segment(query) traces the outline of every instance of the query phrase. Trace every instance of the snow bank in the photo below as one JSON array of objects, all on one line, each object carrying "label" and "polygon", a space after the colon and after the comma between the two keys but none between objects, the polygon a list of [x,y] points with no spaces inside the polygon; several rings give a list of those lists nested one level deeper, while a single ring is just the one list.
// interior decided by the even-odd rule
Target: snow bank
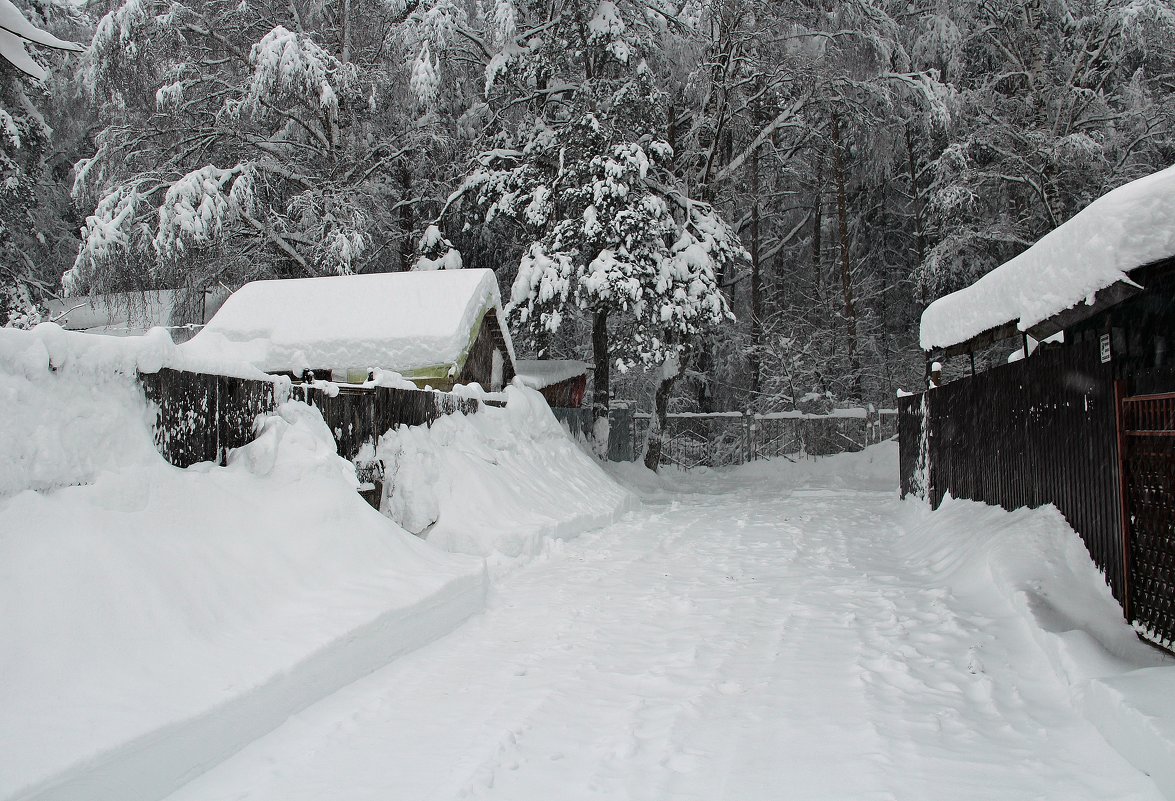
[{"label": "snow bank", "polygon": [[549,538],[567,538],[587,529],[605,525],[636,504],[635,497],[606,474],[596,461],[582,451],[557,421],[542,396],[517,381],[506,389],[506,408],[485,407],[474,416],[450,415],[435,421],[431,427],[405,427],[389,432],[380,441],[376,452],[386,465],[384,512],[409,531],[422,534],[428,541],[448,550],[501,559],[541,553]]},{"label": "snow bank", "polygon": [[1008,512],[998,507],[949,498],[933,513],[918,501],[908,501],[901,557],[924,565],[957,595],[981,599],[995,592],[1023,623],[1068,687],[1074,703],[1123,756],[1150,777],[1167,797],[1175,798],[1175,659],[1141,642],[1122,618],[1121,611],[1079,538],[1054,507]]},{"label": "snow bank", "polygon": [[215,354],[200,352],[174,344],[167,330],[157,327],[140,336],[109,336],[66,330],[56,323],[45,322],[28,331],[0,327],[0,374],[39,379],[50,369],[78,375],[99,376],[113,374],[155,373],[162,368],[211,373],[248,379],[279,381],[232,354]]},{"label": "snow bank", "polygon": [[1175,166],[1110,191],[1019,255],[984,276],[970,286],[932,302],[922,314],[920,340],[923,350],[954,345],[1007,322],[1016,321],[1021,332],[1079,303],[1090,301],[1097,292],[1126,279],[1128,271],[1175,255]]},{"label": "snow bank", "polygon": [[50,373],[44,365],[23,375],[9,372],[0,353],[0,406],[3,410],[0,435],[0,499],[25,490],[44,490],[93,482],[101,473],[125,466],[159,461],[149,430],[153,416],[133,375],[100,372],[84,378],[65,372]]},{"label": "snow bank", "polygon": [[217,358],[222,354],[234,354],[261,369],[274,371],[349,367],[388,368],[405,373],[459,362],[472,344],[472,335],[485,312],[496,310],[511,358],[513,353],[501,306],[496,276],[488,269],[389,273],[250,282],[231,295],[200,333],[182,347],[185,351],[206,358]]},{"label": "snow bank", "polygon": [[30,332],[0,328],[0,405],[4,416],[0,426],[0,498],[28,489],[44,490],[94,481],[103,471],[159,461],[149,430],[154,414],[148,409],[135,377],[137,371],[154,372],[163,367],[207,371],[258,379],[271,378],[244,364],[228,362],[209,363],[190,360],[181,355],[165,330],[157,328],[140,337],[110,337],[66,331],[54,323],[43,323]]},{"label": "snow bank", "polygon": [[258,440],[232,454],[227,468],[203,464],[183,471],[166,464],[152,448],[147,409],[129,374],[80,369],[103,354],[127,368],[143,362],[94,335],[94,352],[70,350],[56,373],[44,369],[56,350],[58,330],[19,337],[0,331],[0,446],[5,454],[0,478],[0,798],[126,801],[128,786],[141,798],[160,797],[328,693],[447,631],[483,606],[486,580],[482,561],[440,552],[399,529],[358,497],[352,468],[335,454],[334,442],[316,410],[292,402],[264,420]]}]

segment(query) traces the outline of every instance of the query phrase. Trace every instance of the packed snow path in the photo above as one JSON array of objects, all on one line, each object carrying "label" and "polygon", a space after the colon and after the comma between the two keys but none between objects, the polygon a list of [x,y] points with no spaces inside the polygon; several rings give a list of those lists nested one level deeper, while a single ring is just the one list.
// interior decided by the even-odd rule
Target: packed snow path
[{"label": "packed snow path", "polygon": [[726,477],[690,476],[682,492],[658,492],[620,524],[577,538],[498,581],[488,611],[451,634],[311,707],[174,795],[173,801],[236,799],[381,801],[476,798],[530,801],[695,799],[699,801],[770,799],[1159,799],[1151,781],[1125,762],[1078,713],[1021,620],[1008,609],[969,602],[897,547],[903,513],[892,491],[845,488],[837,479],[810,478],[798,487],[744,473]]}]

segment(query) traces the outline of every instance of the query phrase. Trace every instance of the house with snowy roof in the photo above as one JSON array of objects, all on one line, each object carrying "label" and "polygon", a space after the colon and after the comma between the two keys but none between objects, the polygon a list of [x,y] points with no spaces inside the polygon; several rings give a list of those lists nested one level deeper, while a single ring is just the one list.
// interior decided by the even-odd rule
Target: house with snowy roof
[{"label": "house with snowy roof", "polygon": [[[932,381],[927,392],[899,398],[900,473],[903,495],[917,494],[936,506],[949,495],[1013,508],[1054,505],[1081,539],[1127,619],[1145,640],[1175,650],[1175,478],[1175,170],[1174,166],[1107,193],[1014,258],[967,287],[930,304],[922,315],[920,336],[929,364],[969,355],[970,374],[949,382]],[[1010,360],[977,374],[975,354],[1010,339],[1017,347]],[[1047,340],[1056,344],[1033,349],[1033,343]]]},{"label": "house with snowy roof", "polygon": [[301,379],[311,375],[344,383],[364,383],[376,371],[397,373],[418,386],[449,391],[454,385],[477,383],[490,392],[502,389],[515,375],[513,346],[505,322],[495,273],[486,269],[409,272],[255,281],[232,293],[200,333],[182,347],[204,359],[227,357],[245,361],[266,372]]},{"label": "house with snowy roof", "polygon": [[1172,267],[1175,262],[1175,170],[1173,166],[1107,193],[1014,258],[964,288],[931,303],[921,316],[920,343],[931,361],[972,354],[989,345],[1012,337],[1021,340],[1023,347],[1061,334],[1071,344],[1074,336],[1098,338],[1109,332],[1114,355],[1142,369],[1161,366],[1175,360],[1167,340],[1173,321],[1171,302]]},{"label": "house with snowy roof", "polygon": [[537,359],[535,360],[517,360],[516,365],[518,377],[524,385],[541,393],[552,408],[580,408],[586,395],[587,381],[592,368],[587,362],[567,359]]}]

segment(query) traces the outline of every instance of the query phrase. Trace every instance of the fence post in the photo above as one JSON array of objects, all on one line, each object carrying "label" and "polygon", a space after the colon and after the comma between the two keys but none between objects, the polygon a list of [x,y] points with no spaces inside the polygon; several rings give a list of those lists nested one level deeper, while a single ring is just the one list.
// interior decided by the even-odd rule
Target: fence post
[{"label": "fence post", "polygon": [[754,459],[753,436],[753,426],[751,414],[749,409],[743,413],[743,431],[745,447],[744,456],[744,463],[749,463]]}]

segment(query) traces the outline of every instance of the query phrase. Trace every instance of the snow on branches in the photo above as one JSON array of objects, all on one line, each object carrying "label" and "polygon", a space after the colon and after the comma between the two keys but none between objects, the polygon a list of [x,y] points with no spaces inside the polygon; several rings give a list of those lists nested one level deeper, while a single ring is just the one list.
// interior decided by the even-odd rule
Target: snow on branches
[{"label": "snow on branches", "polygon": [[84,48],[74,43],[65,41],[30,23],[16,6],[9,0],[0,0],[0,59],[7,62],[21,72],[37,81],[43,80],[47,74],[43,66],[31,56],[26,46],[32,44],[53,49],[77,52]]},{"label": "snow on branches", "polygon": [[[433,165],[408,163],[413,147],[433,141],[405,113],[412,80],[404,66],[386,56],[387,43],[371,34],[384,26],[359,24],[393,13],[381,0],[357,0],[331,13],[292,5],[274,8],[216,0],[121,0],[99,21],[82,77],[105,127],[96,135],[97,154],[78,162],[75,200],[93,205],[67,285],[75,292],[126,284],[137,286],[230,283],[261,277],[333,274],[408,266],[402,239],[417,233],[410,208],[414,172]],[[421,11],[420,30],[442,39],[451,28],[444,8]]]},{"label": "snow on branches", "polygon": [[421,255],[412,269],[419,270],[461,269],[463,265],[460,253],[442,233],[437,225],[430,223],[418,244]]},{"label": "snow on branches", "polygon": [[672,158],[672,149],[662,141],[609,143],[605,128],[591,113],[560,129],[538,126],[522,151],[499,151],[483,154],[482,165],[467,181],[461,191],[473,197],[488,223],[503,214],[523,226],[533,238],[522,256],[507,311],[516,324],[537,333],[557,331],[569,306],[590,312],[623,315],[632,329],[632,336],[615,345],[613,355],[621,367],[657,363],[687,347],[696,336],[730,316],[715,276],[722,266],[745,255],[735,235],[710,208],[667,188],[671,179],[661,165]]},{"label": "snow on branches", "polygon": [[86,220],[81,232],[82,242],[73,265],[63,276],[62,283],[67,294],[77,294],[87,291],[106,268],[121,261],[121,256],[129,251],[142,251],[152,239],[152,231],[142,217],[150,205],[135,184],[118,187],[101,198],[94,211]]},{"label": "snow on branches", "polygon": [[159,212],[159,222],[153,245],[163,259],[179,256],[188,248],[212,245],[223,236],[225,226],[251,211],[254,204],[254,188],[253,167],[242,165],[226,171],[209,165],[186,175],[168,187]]},{"label": "snow on branches", "polygon": [[333,114],[338,111],[338,97],[332,82],[342,70],[343,64],[308,37],[299,35],[278,24],[251,48],[249,59],[254,68],[252,80],[243,100],[244,107],[263,117],[271,107],[282,107],[288,102],[303,103],[309,98],[315,99],[321,108]]}]

